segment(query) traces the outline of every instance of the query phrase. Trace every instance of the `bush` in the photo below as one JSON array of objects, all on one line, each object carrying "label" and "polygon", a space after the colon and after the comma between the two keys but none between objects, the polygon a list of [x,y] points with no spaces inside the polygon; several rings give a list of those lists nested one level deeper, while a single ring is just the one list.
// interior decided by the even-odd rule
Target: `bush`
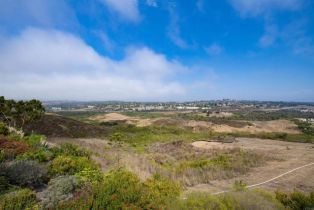
[{"label": "bush", "polygon": [[9,186],[9,182],[6,177],[2,176],[0,176],[0,195],[9,189],[10,185]]},{"label": "bush", "polygon": [[113,171],[109,172],[106,176],[103,183],[99,186],[96,187],[95,192],[93,204],[93,209],[104,209],[104,207],[107,209],[143,209],[139,207],[143,193],[142,188],[142,184],[137,176],[123,169]]},{"label": "bush", "polygon": [[85,169],[97,169],[97,165],[86,157],[82,157],[64,156],[59,156],[53,160],[51,165],[50,166],[49,172],[53,175],[73,175]]},{"label": "bush", "polygon": [[9,210],[17,210],[31,208],[35,205],[36,201],[36,193],[28,189],[23,189],[21,190],[20,190],[5,194],[1,200],[0,201],[0,209]]},{"label": "bush", "polygon": [[36,187],[41,186],[46,179],[47,177],[47,171],[45,167],[46,166],[41,165],[37,162],[35,161],[23,160],[16,160],[18,161],[13,161],[7,164],[6,165],[5,170],[5,174],[8,178],[10,182],[10,183],[21,186],[34,187]]},{"label": "bush", "polygon": [[57,147],[53,148],[52,147],[52,152],[53,152],[55,156],[63,155],[68,156],[81,157],[85,157],[89,158],[90,157],[90,153],[84,149],[78,147],[78,146],[68,143],[64,143],[66,144],[62,144],[58,149]]},{"label": "bush", "polygon": [[289,194],[283,192],[277,191],[276,194],[276,199],[280,201],[285,207],[292,210],[305,209],[313,209],[314,207],[314,192],[312,192],[308,195],[302,193],[297,191],[295,191]]},{"label": "bush", "polygon": [[59,202],[68,200],[73,197],[73,193],[76,189],[78,185],[77,179],[73,176],[61,176],[51,180],[48,184],[48,186],[44,191],[40,192],[38,196],[41,200],[40,205],[41,205],[43,209],[49,209],[56,206]]},{"label": "bush", "polygon": [[169,202],[178,198],[180,194],[180,185],[171,181],[166,178],[162,177],[159,175],[154,175],[153,178],[148,179],[143,185],[144,187],[143,186],[144,193],[142,199],[142,203],[141,205],[147,209],[165,209]]},{"label": "bush", "polygon": [[8,135],[9,134],[9,130],[5,123],[0,121],[0,135]]}]

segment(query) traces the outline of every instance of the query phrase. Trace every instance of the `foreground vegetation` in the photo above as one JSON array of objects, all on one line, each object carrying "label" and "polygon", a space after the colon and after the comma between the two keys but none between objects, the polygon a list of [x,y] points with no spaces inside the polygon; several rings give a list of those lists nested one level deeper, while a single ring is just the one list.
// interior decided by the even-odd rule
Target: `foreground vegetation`
[{"label": "foreground vegetation", "polygon": [[[287,207],[293,209],[311,208],[314,204],[313,194],[307,195],[297,192],[290,194],[279,192],[275,195],[259,190],[247,191],[244,186],[236,186],[230,193],[214,196],[205,193],[189,194],[184,200],[180,197],[182,188],[180,184],[172,181],[159,174],[154,175],[143,182],[134,174],[123,168],[117,168],[106,173],[102,173],[99,167],[90,157],[90,152],[70,144],[64,144],[59,147],[50,148],[43,144],[44,136],[36,136],[19,137],[12,135],[0,137],[1,160],[0,181],[0,209],[10,210],[21,209],[118,209],[266,209],[283,209]],[[203,169],[210,166],[235,167],[233,162],[226,156],[219,156],[206,162],[182,162],[177,170],[182,171],[188,168]],[[253,158],[248,156],[247,161]]]}]

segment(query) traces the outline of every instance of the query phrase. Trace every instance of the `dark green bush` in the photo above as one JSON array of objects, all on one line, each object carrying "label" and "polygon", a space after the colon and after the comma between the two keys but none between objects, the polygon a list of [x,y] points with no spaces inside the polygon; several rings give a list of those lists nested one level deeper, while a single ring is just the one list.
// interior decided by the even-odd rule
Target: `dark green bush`
[{"label": "dark green bush", "polygon": [[9,182],[6,177],[2,176],[0,176],[0,195],[9,189],[10,185]]},{"label": "dark green bush", "polygon": [[1,200],[0,198],[0,209],[7,210],[20,210],[24,209],[31,208],[35,205],[36,201],[36,193],[28,189],[23,189],[21,190],[20,190],[8,193],[3,196]]},{"label": "dark green bush", "polygon": [[1,121],[0,122],[0,135],[8,135],[9,134],[9,130],[5,123]]},{"label": "dark green bush", "polygon": [[5,174],[11,183],[19,186],[36,187],[41,186],[46,179],[47,177],[47,170],[45,166],[40,164],[39,163],[35,161],[23,160],[16,160],[18,161],[13,161],[7,164],[6,165],[5,170]]},{"label": "dark green bush", "polygon": [[38,196],[41,200],[40,205],[41,205],[43,209],[47,209],[55,207],[59,202],[68,200],[73,197],[73,193],[76,189],[78,185],[77,179],[73,176],[60,176],[49,181],[48,186],[44,191],[40,192]]}]

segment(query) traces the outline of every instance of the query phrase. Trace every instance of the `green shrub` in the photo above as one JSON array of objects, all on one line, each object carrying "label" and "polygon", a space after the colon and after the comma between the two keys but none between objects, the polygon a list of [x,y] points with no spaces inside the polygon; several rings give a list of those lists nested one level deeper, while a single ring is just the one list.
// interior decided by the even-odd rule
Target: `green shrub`
[{"label": "green shrub", "polygon": [[8,135],[9,134],[9,130],[5,123],[0,121],[0,135]]},{"label": "green shrub", "polygon": [[39,163],[35,161],[23,160],[16,160],[18,161],[13,161],[7,164],[6,165],[5,170],[5,174],[8,178],[10,182],[10,183],[21,186],[34,187],[36,187],[41,186],[46,179],[47,177],[47,171],[45,166],[40,164]]},{"label": "green shrub", "polygon": [[143,187],[138,177],[135,175],[123,169],[118,169],[120,170],[115,170],[108,173],[105,178],[102,184],[96,187],[95,192],[93,203],[93,209],[104,209],[104,208],[113,210],[118,209],[140,209],[139,205],[141,201],[141,197],[143,196],[143,190],[142,192]]},{"label": "green shrub", "polygon": [[78,185],[77,179],[73,176],[60,176],[58,177],[50,180],[46,189],[38,194],[39,199],[41,200],[40,204],[43,209],[49,209],[55,207],[59,202],[68,200],[73,197],[73,193],[76,189]]},{"label": "green shrub", "polygon": [[176,200],[172,203],[169,205],[168,209],[171,210],[227,210],[226,206],[216,197],[203,193],[192,193],[185,199],[180,200]]},{"label": "green shrub", "polygon": [[73,175],[85,169],[97,169],[97,165],[86,157],[82,157],[64,156],[59,156],[53,160],[50,166],[49,171],[52,175]]},{"label": "green shrub", "polygon": [[46,162],[53,159],[53,153],[48,150],[44,149],[42,149],[32,152],[27,152],[21,155],[18,155],[16,158],[16,159],[21,160],[35,160],[39,162]]},{"label": "green shrub", "polygon": [[85,168],[82,170],[75,174],[75,176],[80,183],[84,183],[88,182],[94,184],[96,184],[102,182],[104,178],[104,174],[98,169],[89,168]]},{"label": "green shrub", "polygon": [[66,144],[62,144],[59,148],[57,147],[51,149],[54,154],[54,156],[64,155],[65,156],[85,157],[90,157],[90,153],[84,149],[77,146],[69,143],[64,143]]},{"label": "green shrub", "polygon": [[292,210],[305,209],[313,209],[314,207],[314,192],[312,192],[308,195],[302,193],[297,191],[295,191],[291,193],[290,194],[278,191],[276,193],[276,199],[280,201],[285,207]]},{"label": "green shrub", "polygon": [[165,209],[168,204],[169,203],[174,199],[178,198],[180,194],[180,185],[169,180],[169,179],[160,176],[160,175],[156,175],[151,178],[147,180],[143,183],[143,188],[144,192],[143,194],[141,206],[146,208],[144,209]]},{"label": "green shrub", "polygon": [[46,137],[42,135],[38,135],[32,134],[32,135],[24,137],[23,140],[30,145],[34,147],[38,147],[42,145],[42,142],[46,140]]},{"label": "green shrub", "polygon": [[0,209],[7,210],[20,210],[24,209],[31,208],[35,205],[36,201],[36,193],[28,189],[23,189],[21,190],[20,190],[12,192],[5,194],[1,200],[0,201]]}]

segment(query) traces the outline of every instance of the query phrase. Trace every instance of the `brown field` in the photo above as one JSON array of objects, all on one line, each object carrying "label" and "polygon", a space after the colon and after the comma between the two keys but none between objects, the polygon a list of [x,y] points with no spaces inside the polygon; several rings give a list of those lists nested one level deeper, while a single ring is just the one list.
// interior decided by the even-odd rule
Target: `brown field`
[{"label": "brown field", "polygon": [[[56,145],[67,142],[76,144],[88,149],[93,153],[92,158],[99,163],[104,171],[123,166],[135,173],[144,180],[155,173],[159,173],[169,177],[177,181],[182,181],[186,187],[186,193],[194,191],[204,191],[213,193],[230,189],[236,180],[241,180],[249,185],[263,182],[295,168],[309,163],[314,162],[314,144],[295,143],[247,138],[237,138],[234,143],[205,142],[201,141],[190,144],[180,143],[153,144],[146,153],[136,153],[129,147],[114,144],[106,140],[96,139],[51,138],[47,140],[51,144]],[[173,175],[173,170],[165,170],[168,164],[199,155],[210,158],[214,155],[225,154],[230,154],[239,149],[242,151],[247,151],[254,156],[251,158],[256,158],[257,164],[242,171],[238,172],[215,171],[215,173],[201,170],[200,172],[188,170],[185,174],[177,175]],[[289,174],[259,187],[273,191],[280,190],[290,191],[296,189],[306,192],[314,191],[314,165],[312,165]]]}]

